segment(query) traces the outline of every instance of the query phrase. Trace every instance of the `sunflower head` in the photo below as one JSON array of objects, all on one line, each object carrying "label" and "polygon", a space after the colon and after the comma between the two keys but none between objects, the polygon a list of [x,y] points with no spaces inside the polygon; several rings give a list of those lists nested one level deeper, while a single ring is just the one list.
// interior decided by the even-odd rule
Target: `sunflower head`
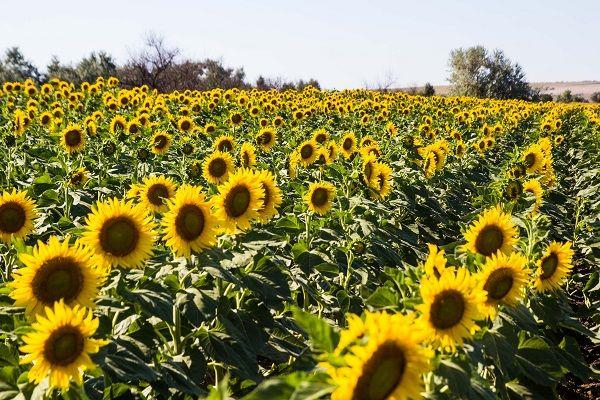
[{"label": "sunflower head", "polygon": [[350,132],[345,134],[342,138],[339,148],[343,156],[347,159],[351,157],[354,152],[356,152],[357,146],[357,142],[356,137],[354,133]]},{"label": "sunflower head", "polygon": [[307,192],[304,197],[304,200],[307,205],[309,210],[320,215],[325,215],[332,207],[333,201],[335,197],[335,188],[330,182],[315,182],[310,184]]},{"label": "sunflower head", "polygon": [[456,343],[461,343],[466,338],[470,338],[475,331],[479,329],[475,321],[483,316],[481,308],[486,298],[486,292],[476,286],[476,281],[470,274],[466,268],[462,267],[456,270],[452,269],[445,270],[438,279],[426,276],[421,282],[420,290],[423,303],[417,308],[423,313],[420,319],[421,327],[428,331],[430,339],[444,347],[453,348]]},{"label": "sunflower head", "polygon": [[256,178],[256,175],[250,170],[244,168],[240,168],[233,174],[229,178],[226,182],[218,187],[218,194],[213,201],[217,208],[217,215],[223,223],[225,229],[231,233],[235,233],[236,229],[245,230],[250,228],[251,221],[259,217],[259,211],[262,207],[265,194],[261,184]]},{"label": "sunflower head", "polygon": [[374,162],[374,169],[371,175],[371,178],[368,183],[369,187],[374,191],[374,198],[378,198],[381,199],[386,197],[390,194],[391,190],[392,176],[392,169],[388,164],[380,162]]},{"label": "sunflower head", "polygon": [[85,131],[80,127],[76,125],[70,125],[61,132],[61,143],[64,148],[69,154],[76,153],[82,150],[85,145],[86,139],[85,135]]},{"label": "sunflower head", "polygon": [[203,176],[209,183],[218,184],[225,182],[228,178],[230,174],[234,172],[234,166],[233,159],[229,153],[218,151],[216,151],[205,158],[203,166]]},{"label": "sunflower head", "polygon": [[466,243],[465,248],[470,251],[488,257],[499,251],[507,254],[511,252],[517,240],[518,231],[509,214],[504,213],[498,204],[496,207],[486,210],[479,218],[476,222],[471,225],[465,234]]},{"label": "sunflower head", "polygon": [[276,129],[266,128],[262,128],[256,136],[256,141],[262,150],[266,152],[270,151],[275,144],[277,139]]},{"label": "sunflower head", "polygon": [[3,192],[0,196],[0,241],[7,243],[14,238],[23,238],[33,231],[33,222],[37,214],[35,208],[35,204],[27,195],[25,191],[17,192],[14,188],[12,192]]},{"label": "sunflower head", "polygon": [[249,168],[253,167],[256,163],[256,152],[254,146],[248,142],[244,142],[241,147],[239,156],[241,165],[245,168]]},{"label": "sunflower head", "polygon": [[161,131],[154,134],[152,138],[152,152],[155,154],[163,154],[167,152],[170,147],[172,143],[172,139],[171,135],[166,132]]},{"label": "sunflower head", "polygon": [[564,283],[573,266],[572,259],[574,253],[571,247],[571,242],[562,243],[556,242],[551,242],[547,247],[541,258],[536,263],[537,267],[534,278],[534,286],[537,292],[542,292],[551,291],[559,289]]},{"label": "sunflower head", "polygon": [[168,202],[169,211],[164,214],[162,222],[165,243],[169,246],[176,255],[189,258],[192,252],[198,252],[205,248],[213,246],[216,242],[216,236],[218,221],[211,210],[210,203],[206,201],[199,188],[188,185],[183,185],[178,189],[174,198]]},{"label": "sunflower head", "polygon": [[14,275],[14,281],[9,284],[12,288],[11,296],[15,301],[15,306],[26,307],[26,313],[30,315],[42,312],[46,306],[51,306],[60,299],[70,306],[77,304],[90,308],[94,306],[93,302],[98,292],[98,288],[102,280],[103,272],[96,267],[90,252],[78,243],[73,246],[69,245],[69,237],[62,242],[53,235],[46,244],[40,241],[31,254],[21,254],[20,258],[25,266],[17,270]]},{"label": "sunflower head", "polygon": [[232,137],[226,135],[222,135],[215,140],[214,144],[214,148],[216,151],[225,152],[231,152],[233,151],[235,147],[235,143]]},{"label": "sunflower head", "polygon": [[92,212],[86,219],[85,231],[81,240],[83,244],[89,247],[103,264],[107,267],[121,266],[127,268],[140,268],[146,260],[150,258],[154,242],[154,225],[151,217],[144,206],[140,204],[136,205],[129,201],[118,200],[114,198],[104,202],[99,202],[92,208]]},{"label": "sunflower head", "polygon": [[347,330],[347,336],[343,331],[342,336],[346,339],[348,351],[343,357],[343,365],[322,364],[337,386],[331,397],[334,400],[359,399],[371,399],[375,400],[398,399],[406,400],[419,398],[423,388],[422,376],[430,369],[429,361],[433,354],[421,344],[426,339],[424,331],[414,324],[414,317],[397,314],[392,315],[384,312],[374,313],[367,312],[363,322],[358,318],[349,319],[352,325]]},{"label": "sunflower head", "polygon": [[175,193],[176,187],[175,183],[169,178],[162,176],[154,176],[145,179],[140,191],[139,196],[141,204],[143,204],[146,209],[156,212],[161,213],[167,210],[167,201],[173,197]]},{"label": "sunflower head", "polygon": [[298,155],[298,160],[300,164],[306,167],[315,162],[319,154],[316,142],[313,140],[305,141],[299,145],[296,151]]},{"label": "sunflower head", "polygon": [[258,211],[260,220],[264,223],[268,222],[272,218],[278,213],[277,209],[283,201],[280,188],[276,185],[275,178],[271,172],[266,170],[263,170],[257,173],[257,178],[259,181],[264,192],[263,205]]},{"label": "sunflower head", "polygon": [[519,253],[513,253],[509,256],[502,253],[498,253],[488,258],[482,269],[476,276],[480,289],[485,290],[487,298],[485,302],[482,306],[482,311],[488,316],[492,318],[496,315],[497,307],[501,304],[509,306],[515,306],[523,296],[528,280],[529,272],[526,267],[527,259]]},{"label": "sunflower head", "polygon": [[34,363],[27,375],[30,382],[40,383],[44,379],[49,376],[49,383],[52,388],[68,389],[70,382],[74,381],[78,385],[82,385],[82,375],[84,370],[95,368],[95,364],[90,360],[90,355],[98,352],[99,348],[106,344],[106,341],[90,338],[97,330],[99,322],[93,315],[91,311],[77,305],[72,308],[59,301],[51,307],[45,307],[45,316],[38,315],[37,321],[32,324],[32,331],[26,334],[23,339],[25,343],[20,349],[26,355],[21,359],[20,364]]}]

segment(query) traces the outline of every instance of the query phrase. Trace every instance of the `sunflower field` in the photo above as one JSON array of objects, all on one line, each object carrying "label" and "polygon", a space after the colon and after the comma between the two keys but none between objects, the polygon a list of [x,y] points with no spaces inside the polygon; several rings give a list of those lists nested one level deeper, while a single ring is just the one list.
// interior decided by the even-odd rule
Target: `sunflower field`
[{"label": "sunflower field", "polygon": [[428,96],[362,90],[322,91],[309,87],[301,91],[218,90],[159,93],[146,87],[122,88],[116,78],[100,79],[78,86],[55,79],[38,87],[29,81],[5,83],[0,92],[0,399],[190,399],[301,400],[508,399],[599,398],[600,358],[600,106]]}]

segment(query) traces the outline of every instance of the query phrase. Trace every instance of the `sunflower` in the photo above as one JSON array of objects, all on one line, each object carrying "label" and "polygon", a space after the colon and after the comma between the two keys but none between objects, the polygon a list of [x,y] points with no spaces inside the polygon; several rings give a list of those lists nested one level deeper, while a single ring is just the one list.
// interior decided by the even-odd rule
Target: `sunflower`
[{"label": "sunflower", "polygon": [[159,213],[165,212],[168,208],[166,202],[174,196],[176,188],[176,185],[172,179],[162,176],[155,176],[153,177],[149,177],[145,179],[139,194],[141,204],[148,210]]},{"label": "sunflower", "polygon": [[523,186],[520,180],[512,180],[507,183],[507,184],[504,191],[505,196],[510,200],[515,200],[519,198],[523,192]]},{"label": "sunflower", "polygon": [[544,163],[544,156],[543,151],[539,145],[535,144],[529,147],[523,154],[522,159],[525,164],[526,169],[527,173],[535,173],[539,171],[542,167]]},{"label": "sunflower", "polygon": [[543,194],[543,190],[539,180],[535,179],[530,179],[523,184],[523,191],[535,197],[535,202],[534,211],[538,210],[542,202]]},{"label": "sunflower", "polygon": [[475,223],[472,224],[465,234],[466,243],[465,248],[470,251],[488,257],[500,251],[506,254],[512,252],[514,245],[517,241],[518,230],[512,221],[510,215],[503,212],[499,205],[489,209],[484,212]]},{"label": "sunflower", "polygon": [[213,146],[216,151],[226,152],[230,152],[234,150],[235,146],[235,142],[231,136],[225,135],[220,135],[215,141]]},{"label": "sunflower", "polygon": [[332,400],[404,400],[421,398],[420,393],[424,390],[422,377],[430,368],[429,361],[433,354],[430,350],[422,346],[422,342],[426,339],[424,331],[415,326],[414,317],[397,314],[392,315],[380,312],[375,315],[367,315],[362,340],[365,343],[352,346],[348,354],[343,357],[344,365],[340,367],[332,365],[324,366],[336,385],[336,390],[331,395]]},{"label": "sunflower", "polygon": [[438,169],[439,170],[437,162],[437,158],[434,152],[430,151],[429,150],[424,157],[423,164],[423,170],[424,174],[427,179],[431,178],[435,173]]},{"label": "sunflower", "polygon": [[420,319],[420,326],[428,331],[428,336],[443,347],[454,348],[456,343],[462,344],[463,339],[468,338],[479,328],[475,321],[482,317],[481,308],[486,299],[486,292],[477,286],[475,280],[466,268],[462,267],[455,271],[452,269],[446,270],[440,275],[439,279],[434,276],[424,276],[421,281],[420,292],[424,303],[416,307],[423,313]]},{"label": "sunflower", "polygon": [[314,141],[315,141],[319,144],[323,144],[329,140],[329,134],[325,129],[321,128],[316,130],[315,130],[312,137]]},{"label": "sunflower", "polygon": [[204,128],[204,132],[208,135],[209,135],[215,132],[216,130],[216,125],[213,123],[207,123]]},{"label": "sunflower", "polygon": [[38,315],[36,321],[32,325],[32,330],[23,337],[24,345],[19,348],[26,355],[20,360],[20,364],[34,363],[28,374],[29,382],[39,383],[49,376],[49,387],[67,390],[72,379],[78,385],[82,385],[82,375],[84,370],[96,368],[89,355],[98,352],[99,348],[106,344],[106,341],[91,338],[98,328],[99,320],[95,318],[90,310],[76,306],[72,309],[61,301],[54,304],[53,308],[45,307],[45,316]]},{"label": "sunflower", "polygon": [[314,140],[307,140],[299,145],[296,151],[298,155],[298,160],[300,164],[306,167],[313,163],[318,157],[317,144]]},{"label": "sunflower", "polygon": [[214,203],[217,208],[217,216],[223,221],[224,227],[229,233],[235,233],[236,229],[244,230],[250,228],[250,222],[260,216],[259,211],[262,207],[265,194],[261,182],[257,180],[255,174],[251,171],[245,168],[241,168],[230,176],[226,182],[218,187],[218,195],[215,196]]},{"label": "sunflower", "polygon": [[427,244],[429,252],[428,256],[423,267],[425,272],[426,276],[432,278],[439,279],[442,274],[446,269],[450,269],[452,267],[446,267],[447,262],[444,250],[438,250],[438,247],[432,244]]},{"label": "sunflower", "polygon": [[231,124],[231,125],[235,126],[239,125],[243,122],[243,118],[241,114],[237,112],[235,112],[230,115],[229,120]]},{"label": "sunflower", "polygon": [[357,145],[357,141],[356,137],[354,133],[351,132],[344,135],[341,140],[341,144],[339,147],[342,154],[346,159],[350,158],[355,151],[356,153]]},{"label": "sunflower", "polygon": [[234,164],[233,159],[230,154],[218,151],[216,151],[204,158],[203,171],[203,176],[209,183],[218,184],[225,182],[230,174],[234,173]]},{"label": "sunflower", "polygon": [[82,243],[92,249],[102,262],[111,267],[120,266],[127,268],[134,268],[141,267],[146,260],[151,257],[154,240],[154,225],[151,217],[143,205],[135,205],[129,201],[120,200],[113,198],[104,203],[99,201],[92,209],[92,213],[86,218],[86,224],[82,239]]},{"label": "sunflower", "polygon": [[167,152],[170,147],[172,143],[172,136],[166,132],[162,131],[154,134],[152,140],[152,152],[155,154],[163,154]]},{"label": "sunflower", "polygon": [[275,145],[277,138],[277,134],[275,129],[265,128],[260,130],[256,136],[256,141],[263,151],[267,152],[271,150],[271,148]]},{"label": "sunflower", "polygon": [[188,185],[184,185],[177,190],[174,198],[168,202],[169,211],[164,214],[162,222],[165,242],[177,256],[189,258],[192,252],[199,252],[201,249],[213,246],[216,242],[216,235],[218,222],[217,219],[211,211],[210,203],[205,200],[204,196],[198,187]]},{"label": "sunflower", "polygon": [[325,182],[316,182],[310,184],[308,191],[304,196],[304,200],[307,205],[309,210],[323,216],[331,209],[334,197],[335,197],[335,187],[331,183]]},{"label": "sunflower", "polygon": [[392,171],[391,167],[387,164],[379,162],[374,163],[374,170],[371,176],[369,183],[369,187],[374,189],[376,197],[380,198],[384,198],[388,196],[391,191],[392,175]]},{"label": "sunflower", "polygon": [[522,255],[518,253],[513,253],[509,256],[502,253],[498,253],[486,259],[481,271],[476,274],[476,278],[479,283],[479,287],[487,293],[487,298],[482,307],[482,312],[491,318],[495,317],[497,308],[499,304],[514,306],[522,299],[523,293],[528,281],[529,272],[526,267],[527,259]]},{"label": "sunflower", "polygon": [[252,168],[256,163],[255,147],[252,144],[248,142],[244,142],[241,147],[239,156],[242,167],[247,168]]},{"label": "sunflower", "polygon": [[85,131],[76,125],[70,125],[61,132],[61,144],[69,154],[76,153],[81,151],[85,145],[86,140],[86,136]]},{"label": "sunflower", "polygon": [[51,236],[47,245],[40,241],[33,250],[32,254],[21,254],[20,259],[25,266],[14,273],[14,281],[8,284],[13,289],[10,295],[15,301],[15,306],[25,307],[28,315],[41,313],[45,306],[52,306],[56,301],[63,300],[69,307],[78,304],[90,308],[94,307],[94,300],[98,292],[98,288],[102,281],[103,274],[95,267],[90,252],[78,243],[70,247],[68,237],[61,243],[57,237]]},{"label": "sunflower", "polygon": [[109,129],[111,134],[115,134],[121,132],[122,132],[126,129],[127,123],[125,119],[122,116],[118,115],[111,120]]},{"label": "sunflower", "polygon": [[82,168],[79,168],[75,171],[71,173],[69,180],[69,184],[72,186],[78,187],[79,186],[83,186],[89,179],[89,173],[85,167],[80,167]]},{"label": "sunflower", "polygon": [[375,167],[377,160],[376,156],[372,154],[362,154],[362,173],[364,181],[368,184],[372,181],[370,180],[375,176]]},{"label": "sunflower", "polygon": [[186,116],[182,116],[177,122],[177,126],[180,131],[185,132],[191,132],[194,128],[194,123],[192,119]]},{"label": "sunflower", "polygon": [[270,219],[278,213],[277,209],[283,200],[280,189],[275,182],[275,178],[271,172],[266,170],[262,170],[256,176],[257,180],[259,181],[264,191],[263,205],[258,211],[260,220],[264,223],[268,222]]},{"label": "sunflower", "polygon": [[32,200],[28,198],[25,191],[17,192],[14,188],[12,192],[3,192],[0,196],[0,241],[8,243],[14,238],[22,238],[29,234],[34,229],[33,221],[37,215],[35,208],[35,204]]},{"label": "sunflower", "polygon": [[571,242],[562,243],[556,242],[551,242],[546,249],[541,259],[536,262],[537,269],[534,278],[534,286],[537,292],[543,292],[555,290],[562,286],[571,270],[573,266],[572,259],[574,253],[571,247]]},{"label": "sunflower", "polygon": [[[347,317],[347,327],[340,332],[340,339],[334,351],[335,354],[340,354],[359,339],[363,338],[369,325],[362,318],[355,314],[349,314]],[[370,318],[372,316],[379,315],[379,313],[372,313],[368,311],[366,313],[366,318]]]}]

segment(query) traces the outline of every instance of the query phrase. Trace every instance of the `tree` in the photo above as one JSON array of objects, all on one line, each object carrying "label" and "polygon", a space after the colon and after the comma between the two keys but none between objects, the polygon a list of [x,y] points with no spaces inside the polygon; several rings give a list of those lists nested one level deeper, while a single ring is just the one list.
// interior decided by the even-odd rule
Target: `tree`
[{"label": "tree", "polygon": [[451,70],[449,81],[452,86],[452,94],[477,97],[487,97],[501,99],[532,99],[534,91],[526,80],[524,72],[520,65],[509,60],[501,50],[496,50],[491,53],[481,45],[465,49],[461,48],[453,50],[450,54],[449,63]]},{"label": "tree", "polygon": [[423,89],[423,96],[431,96],[435,95],[435,88],[429,82],[427,83],[426,83]]},{"label": "tree", "polygon": [[0,82],[13,81],[22,81],[27,79],[31,79],[36,83],[42,82],[44,77],[34,65],[30,61],[25,59],[24,55],[21,52],[18,47],[13,47],[6,50],[4,58],[0,62]]},{"label": "tree", "polygon": [[556,101],[559,102],[563,103],[582,102],[587,102],[584,97],[578,94],[572,94],[571,90],[566,90],[560,94],[556,97]]},{"label": "tree", "polygon": [[590,99],[591,101],[596,103],[600,103],[600,92],[595,92],[591,95]]}]

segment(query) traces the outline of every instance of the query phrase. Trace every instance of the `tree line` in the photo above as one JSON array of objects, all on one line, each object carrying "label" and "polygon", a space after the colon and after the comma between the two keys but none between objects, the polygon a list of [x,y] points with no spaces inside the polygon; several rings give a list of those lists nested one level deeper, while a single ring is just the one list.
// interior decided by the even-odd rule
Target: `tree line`
[{"label": "tree line", "polygon": [[160,92],[189,89],[208,90],[216,88],[239,88],[246,89],[254,87],[265,90],[274,89],[280,90],[293,89],[302,89],[307,86],[320,87],[319,82],[315,79],[292,81],[281,78],[266,78],[261,76],[254,82],[248,82],[244,69],[225,66],[221,60],[212,59],[194,60],[183,56],[180,49],[167,45],[162,37],[150,33],[146,38],[142,48],[132,53],[124,64],[119,65],[111,55],[103,51],[95,52],[73,64],[62,63],[57,57],[53,57],[44,72],[25,57],[19,48],[13,47],[6,50],[4,55],[0,60],[0,83],[11,81],[22,81],[28,79],[40,84],[56,78],[78,84],[95,81],[99,77],[118,77],[123,87],[132,87],[145,85]]}]

